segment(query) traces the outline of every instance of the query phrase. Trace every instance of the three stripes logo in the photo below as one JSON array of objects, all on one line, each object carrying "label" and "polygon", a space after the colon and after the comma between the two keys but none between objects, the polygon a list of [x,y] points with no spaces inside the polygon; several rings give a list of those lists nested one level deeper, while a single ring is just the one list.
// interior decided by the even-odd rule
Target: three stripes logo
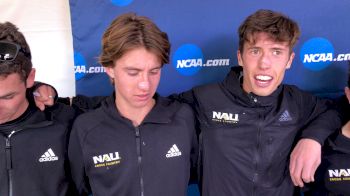
[{"label": "three stripes logo", "polygon": [[288,110],[285,110],[279,118],[279,121],[282,122],[291,121],[292,119],[292,118],[289,113]]},{"label": "three stripes logo", "polygon": [[39,157],[39,162],[43,162],[56,161],[58,160],[58,158],[55,154],[51,148],[49,148],[41,157],[40,159]]},{"label": "three stripes logo", "polygon": [[181,156],[181,152],[176,145],[177,144],[173,144],[173,145],[167,153],[166,156],[166,158],[176,157],[177,156]]}]

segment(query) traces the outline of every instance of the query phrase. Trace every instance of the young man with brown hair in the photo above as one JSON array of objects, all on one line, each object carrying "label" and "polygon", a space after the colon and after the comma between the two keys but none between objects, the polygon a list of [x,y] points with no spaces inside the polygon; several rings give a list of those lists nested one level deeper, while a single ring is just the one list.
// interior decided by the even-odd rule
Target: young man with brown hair
[{"label": "young man with brown hair", "polygon": [[149,196],[162,195],[185,196],[190,178],[191,168],[195,168],[197,157],[197,140],[195,128],[195,120],[193,112],[190,106],[159,96],[156,92],[160,79],[162,66],[169,61],[170,44],[166,33],[162,32],[150,19],[132,14],[123,14],[115,19],[104,33],[102,40],[102,51],[99,59],[115,87],[113,95],[102,101],[101,107],[93,111],[81,115],[76,121],[73,128],[69,148],[69,154],[73,178],[77,186],[80,195],[87,195],[91,192],[94,196],[103,195],[144,195]]},{"label": "young man with brown hair", "polygon": [[23,34],[19,32],[17,27],[11,23],[7,22],[5,23],[0,23],[0,139],[0,196],[72,196],[76,195],[73,183],[70,176],[67,149],[71,120],[74,116],[74,111],[70,108],[64,105],[56,104],[44,112],[38,110],[28,89],[34,85],[35,71],[32,67],[31,56],[31,52]]},{"label": "young man with brown hair", "polygon": [[269,10],[258,10],[243,21],[238,30],[239,38],[239,48],[237,55],[239,66],[233,68],[222,83],[197,87],[181,95],[182,101],[189,103],[195,108],[201,131],[200,140],[202,172],[202,194],[206,196],[227,195],[293,195],[294,185],[303,187],[303,182],[313,181],[314,173],[320,162],[321,146],[326,138],[340,125],[336,112],[328,109],[327,102],[300,90],[295,86],[281,84],[286,70],[290,68],[295,55],[293,48],[300,34],[298,25],[292,20],[283,14]]}]

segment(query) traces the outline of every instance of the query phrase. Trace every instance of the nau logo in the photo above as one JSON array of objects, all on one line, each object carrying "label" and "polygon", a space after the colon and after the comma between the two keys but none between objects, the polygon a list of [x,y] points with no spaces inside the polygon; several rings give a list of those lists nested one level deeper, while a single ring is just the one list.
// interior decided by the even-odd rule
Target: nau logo
[{"label": "nau logo", "polygon": [[239,121],[239,117],[238,114],[227,113],[223,112],[219,112],[213,111],[212,114],[212,120],[217,122],[228,123],[237,123]]},{"label": "nau logo", "polygon": [[349,181],[350,179],[350,169],[330,169],[328,170],[329,174],[329,180],[332,181],[346,181],[344,180]]},{"label": "nau logo", "polygon": [[101,167],[114,165],[119,164],[121,159],[118,152],[113,152],[115,153],[111,153],[95,156],[93,156],[93,161],[95,165],[95,167]]}]

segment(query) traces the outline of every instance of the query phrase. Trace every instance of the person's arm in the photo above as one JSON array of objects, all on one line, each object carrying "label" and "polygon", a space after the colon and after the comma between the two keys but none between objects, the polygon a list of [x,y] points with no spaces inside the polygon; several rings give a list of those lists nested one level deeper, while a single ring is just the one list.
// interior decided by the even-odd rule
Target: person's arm
[{"label": "person's arm", "polygon": [[46,106],[50,107],[51,106],[55,104],[57,102],[72,106],[77,112],[79,114],[95,108],[99,107],[101,103],[106,97],[107,96],[98,96],[90,97],[82,95],[78,95],[74,97],[70,98],[68,97],[64,98],[62,97],[58,97],[58,95],[56,89],[52,86],[51,85],[39,82],[36,82],[36,84],[31,90],[32,94],[33,94],[36,105],[40,110],[44,111]]},{"label": "person's arm", "polygon": [[321,161],[321,147],[328,136],[341,126],[339,115],[329,101],[312,96],[308,94],[303,94],[300,98],[300,110],[303,114],[302,121],[303,126],[302,127],[301,138],[293,150],[290,157],[290,175],[295,186],[303,187],[305,181],[306,183],[314,181],[314,174]]},{"label": "person's arm", "polygon": [[91,192],[91,188],[89,184],[89,180],[85,172],[84,160],[81,143],[80,142],[77,129],[76,130],[77,125],[76,124],[78,123],[75,123],[72,130],[70,137],[68,149],[68,154],[70,165],[72,178],[75,184],[77,189],[80,196],[87,196],[92,193]]},{"label": "person's arm", "polygon": [[193,107],[195,100],[194,89],[192,89],[187,91],[186,91],[179,94],[173,94],[169,96],[170,99],[174,99],[180,102],[189,104],[192,108]]}]

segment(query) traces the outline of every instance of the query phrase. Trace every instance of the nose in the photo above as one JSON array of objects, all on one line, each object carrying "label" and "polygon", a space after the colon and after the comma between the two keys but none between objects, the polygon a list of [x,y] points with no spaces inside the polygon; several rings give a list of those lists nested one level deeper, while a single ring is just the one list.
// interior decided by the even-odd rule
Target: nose
[{"label": "nose", "polygon": [[270,57],[267,53],[263,53],[260,58],[259,68],[260,67],[262,69],[268,69],[271,65],[271,61]]},{"label": "nose", "polygon": [[138,84],[138,87],[142,90],[149,90],[150,86],[150,84],[149,79],[147,74],[144,74]]}]

